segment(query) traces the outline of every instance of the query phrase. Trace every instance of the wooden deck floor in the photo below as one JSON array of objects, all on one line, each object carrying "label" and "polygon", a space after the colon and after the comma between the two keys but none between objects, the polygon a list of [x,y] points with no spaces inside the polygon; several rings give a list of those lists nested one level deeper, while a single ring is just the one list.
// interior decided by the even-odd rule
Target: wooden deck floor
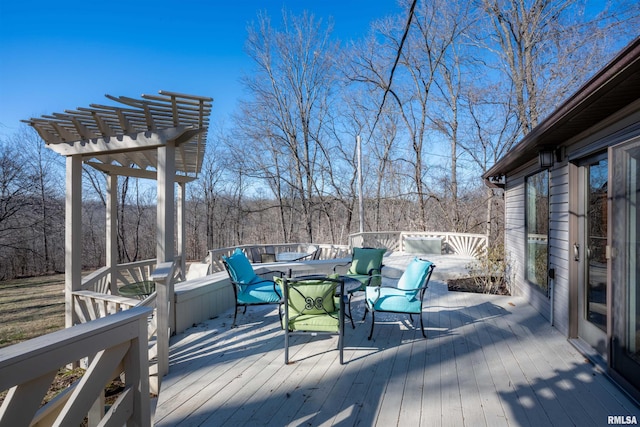
[{"label": "wooden deck floor", "polygon": [[[295,363],[284,366],[284,335],[279,326],[277,311],[272,308],[250,308],[245,316],[239,315],[240,327],[230,330],[231,313],[190,329],[187,333],[174,337],[170,350],[170,373],[164,379],[155,414],[156,426],[333,426],[573,426],[606,426],[610,415],[635,415],[640,421],[640,410],[600,371],[585,360],[562,335],[520,298],[448,292],[444,282],[431,280],[424,316],[428,339],[423,338],[404,316],[379,314],[373,341],[367,341],[371,318],[346,331],[345,365],[338,364],[337,337],[295,337],[290,356]],[[357,316],[362,313],[362,304],[355,304]]]}]

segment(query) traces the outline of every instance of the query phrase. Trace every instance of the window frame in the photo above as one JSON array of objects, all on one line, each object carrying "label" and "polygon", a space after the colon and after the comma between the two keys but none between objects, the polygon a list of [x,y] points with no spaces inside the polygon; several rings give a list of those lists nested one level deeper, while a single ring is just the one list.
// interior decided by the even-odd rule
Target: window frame
[{"label": "window frame", "polygon": [[[549,263],[549,248],[550,212],[550,171],[547,169],[542,169],[526,176],[524,180],[524,197],[525,201],[524,218],[524,239],[525,253],[524,280],[546,296],[550,298],[549,279],[548,275]],[[541,228],[538,222],[540,211],[539,213],[538,199],[535,200],[534,213],[531,212],[530,192],[533,187],[531,180],[537,177],[541,177],[546,178],[546,215],[544,215],[546,222],[546,240],[544,260],[544,271],[538,271],[538,275],[534,273],[541,268],[535,265],[537,254],[531,254],[532,244],[540,245],[540,243],[530,243],[530,235],[542,235],[542,233],[530,233],[530,216],[535,214],[535,227],[537,232]],[[534,264],[533,269],[530,263],[532,255]]]}]

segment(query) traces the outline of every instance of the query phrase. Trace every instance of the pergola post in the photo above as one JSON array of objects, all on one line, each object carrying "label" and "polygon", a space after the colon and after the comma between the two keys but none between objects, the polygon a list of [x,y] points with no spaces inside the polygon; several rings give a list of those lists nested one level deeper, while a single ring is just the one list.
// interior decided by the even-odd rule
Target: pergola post
[{"label": "pergola post", "polygon": [[82,277],[82,264],[81,260],[82,248],[82,155],[76,155],[66,156],[66,184],[65,207],[65,326],[69,327],[73,326],[74,320],[72,297],[72,292],[81,289]]},{"label": "pergola post", "polygon": [[157,236],[157,264],[174,261],[175,217],[174,213],[175,195],[174,183],[175,169],[175,141],[169,139],[164,145],[157,148]]},{"label": "pergola post", "polygon": [[178,255],[180,262],[180,266],[183,277],[186,275],[186,225],[185,221],[186,215],[186,182],[178,182],[177,208],[176,219],[178,233],[177,234],[177,239]]},{"label": "pergola post", "polygon": [[105,235],[106,245],[106,265],[109,269],[110,285],[110,290],[113,295],[117,295],[117,266],[118,262],[117,237],[117,207],[118,185],[118,176],[109,172],[106,176],[106,231]]}]

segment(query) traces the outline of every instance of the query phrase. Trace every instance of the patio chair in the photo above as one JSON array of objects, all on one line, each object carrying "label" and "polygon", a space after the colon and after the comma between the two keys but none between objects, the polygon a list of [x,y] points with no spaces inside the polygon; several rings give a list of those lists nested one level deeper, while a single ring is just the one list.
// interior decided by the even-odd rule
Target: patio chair
[{"label": "patio chair", "polygon": [[[274,280],[262,278],[256,274],[251,264],[245,254],[238,247],[230,257],[223,256],[221,257],[226,270],[230,278],[234,292],[236,304],[232,328],[236,326],[237,312],[239,307],[244,307],[243,315],[249,305],[281,304],[282,296],[278,289]],[[269,271],[262,274],[268,274],[281,277],[286,273],[279,271]],[[278,311],[281,317],[280,309]]]},{"label": "patio chair", "polygon": [[210,274],[211,266],[209,263],[192,263],[189,267],[184,280],[189,280],[204,277]]},{"label": "patio chair", "polygon": [[347,317],[351,320],[352,328],[355,328],[351,311],[351,300],[354,294],[358,292],[364,292],[368,286],[377,286],[381,284],[381,273],[383,266],[383,257],[386,252],[385,248],[366,248],[353,247],[352,260],[347,264],[341,264],[334,266],[333,270],[335,274],[338,267],[350,266],[344,276],[357,280],[362,283],[359,287],[348,291],[348,313]]},{"label": "patio chair", "polygon": [[343,364],[344,331],[344,280],[318,276],[312,278],[296,279],[286,278],[274,278],[280,284],[284,298],[284,313],[282,322],[285,333],[285,364],[289,364],[289,347],[291,335],[308,334],[315,336],[319,334],[337,334],[340,364]]},{"label": "patio chair", "polygon": [[276,262],[276,254],[274,253],[264,253],[260,254],[260,262],[263,263],[272,263]]},{"label": "patio chair", "polygon": [[296,261],[305,260],[311,260],[316,259],[319,254],[319,247],[316,245],[308,245],[305,249],[306,254],[303,256],[299,257]]},{"label": "patio chair", "polygon": [[395,287],[385,286],[380,285],[367,287],[365,293],[365,318],[368,311],[371,311],[372,317],[372,321],[371,330],[368,339],[371,340],[373,333],[375,322],[375,313],[380,312],[403,313],[409,314],[410,319],[413,324],[413,319],[412,315],[416,314],[420,316],[420,324],[423,337],[426,338],[423,322],[422,311],[422,305],[425,293],[433,270],[435,266],[432,262],[415,257],[409,264]]}]

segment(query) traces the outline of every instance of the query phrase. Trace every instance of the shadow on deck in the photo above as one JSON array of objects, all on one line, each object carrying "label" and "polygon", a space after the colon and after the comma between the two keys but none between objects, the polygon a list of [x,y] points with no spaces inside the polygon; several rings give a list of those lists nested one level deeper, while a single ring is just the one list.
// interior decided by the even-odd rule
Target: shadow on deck
[{"label": "shadow on deck", "polygon": [[[239,327],[231,330],[232,312],[194,327],[172,339],[170,351],[170,372],[164,379],[155,414],[156,426],[197,425],[215,426],[228,425],[322,425],[437,426],[441,425],[472,426],[606,425],[609,415],[640,416],[640,410],[600,371],[589,363],[522,298],[449,292],[445,283],[437,280],[431,283],[425,302],[424,318],[428,339],[422,339],[417,318],[412,326],[407,316],[380,314],[373,340],[367,341],[371,318],[345,330],[345,365],[338,364],[337,337],[294,337],[290,356],[295,363],[284,366],[284,337],[275,308],[257,307],[238,317]],[[362,301],[354,306],[356,316],[362,315]]]}]

